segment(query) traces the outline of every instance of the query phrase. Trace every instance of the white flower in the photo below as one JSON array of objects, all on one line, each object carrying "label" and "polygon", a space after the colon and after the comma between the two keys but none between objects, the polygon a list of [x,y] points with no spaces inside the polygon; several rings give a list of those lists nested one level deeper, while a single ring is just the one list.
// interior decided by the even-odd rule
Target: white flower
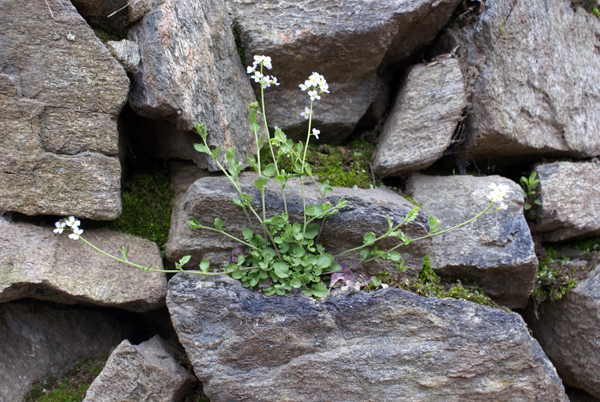
[{"label": "white flower", "polygon": [[248,66],[247,69],[247,73],[250,74],[256,71],[256,70],[255,66]]},{"label": "white flower", "polygon": [[308,94],[311,100],[312,101],[316,100],[320,100],[321,98],[316,91],[312,90],[314,91],[309,91]]},{"label": "white flower", "polygon": [[507,206],[504,202],[500,202],[499,207],[498,205],[497,210],[506,210],[507,208]]},{"label": "white flower", "polygon": [[312,133],[318,141],[319,138],[320,130],[318,130],[314,128],[312,129]]},{"label": "white flower", "polygon": [[309,118],[312,113],[312,111],[307,107],[306,106],[304,112],[302,112],[299,114],[305,118],[305,119],[309,119]]},{"label": "white flower", "polygon": [[263,75],[263,74],[258,71],[254,71],[254,75],[251,76],[251,77],[255,82],[260,83],[264,76]]},{"label": "white flower", "polygon": [[53,232],[59,234],[60,234],[63,232],[66,225],[65,224],[62,220],[59,221],[55,223],[56,229],[55,228]]},{"label": "white flower", "polygon": [[80,236],[83,232],[83,230],[79,228],[74,228],[73,231],[73,233],[69,235],[69,239],[70,238],[74,240],[78,240]]},{"label": "white flower", "polygon": [[328,86],[323,76],[315,72],[313,72],[311,76],[303,84],[298,85],[302,91],[307,91],[311,101],[320,100],[320,94],[325,93],[329,93]]},{"label": "white flower", "polygon": [[502,202],[503,200],[507,198],[507,193],[509,189],[510,188],[506,185],[501,184],[497,185],[493,183],[488,186],[492,189],[491,190],[487,197],[491,202],[498,203]]},{"label": "white flower", "polygon": [[254,58],[253,66],[255,67],[261,64],[268,69],[272,68],[271,62],[271,58],[268,56],[261,56],[255,55]]},{"label": "white flower", "polygon": [[80,225],[80,221],[75,218],[74,216],[71,216],[63,221],[66,226],[73,228],[71,229],[76,229]]}]

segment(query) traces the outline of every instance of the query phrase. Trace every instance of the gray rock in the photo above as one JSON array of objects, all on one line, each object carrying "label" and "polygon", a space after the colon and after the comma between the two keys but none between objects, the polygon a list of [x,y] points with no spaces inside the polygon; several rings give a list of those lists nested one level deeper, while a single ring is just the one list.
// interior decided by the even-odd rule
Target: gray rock
[{"label": "gray rock", "polygon": [[600,217],[598,211],[600,211],[600,163],[595,162],[558,162],[547,164],[539,165],[534,169],[540,181],[536,196],[538,196],[542,203],[536,210],[536,218],[531,225],[531,231],[545,241],[562,241],[577,237],[591,236],[600,234]]},{"label": "gray rock", "polygon": [[[239,195],[225,176],[203,178],[195,182],[174,207],[168,241],[166,245],[166,255],[169,260],[176,261],[185,255],[193,255],[189,266],[197,264],[204,258],[219,266],[227,265],[231,256],[231,251],[240,244],[213,231],[189,229],[188,220],[194,218],[204,225],[212,227],[215,218],[220,217],[224,222],[224,231],[242,238],[242,230],[248,225],[248,221],[242,209],[232,203],[232,198]],[[342,188],[335,187],[328,199],[335,206],[341,196],[347,201],[347,206],[339,213],[326,219],[319,242],[325,247],[326,251],[336,254],[361,245],[365,234],[371,232],[380,235],[386,232],[388,228],[386,216],[390,216],[398,225],[414,206],[394,192],[385,188],[370,190]],[[423,259],[428,249],[428,240],[410,244],[398,250],[409,268],[405,273],[409,276],[416,276],[422,267]],[[290,220],[302,222],[302,200],[299,180],[291,180],[286,187],[286,197]],[[279,184],[271,182],[266,192],[267,217],[284,212]],[[252,194],[254,208],[260,212],[260,193],[252,186],[256,174],[242,174],[240,181],[245,193]],[[420,213],[416,221],[404,226],[402,230],[411,238],[424,235],[427,217]],[[321,198],[313,182],[304,186],[307,199],[307,206],[321,203]],[[396,268],[389,261],[369,266],[371,270],[396,272]],[[349,253],[339,259],[350,265],[358,263],[360,259],[357,253]],[[398,239],[386,239],[377,244],[382,249],[387,249],[398,244]],[[259,227],[253,223],[254,231],[260,231]]]},{"label": "gray rock", "polygon": [[523,1],[509,0],[488,0],[474,25],[452,31],[455,39],[460,45],[459,52],[464,74],[470,78],[472,110],[466,122],[470,132],[466,148],[476,157],[523,155],[537,155],[586,157],[600,155],[600,115],[596,112],[600,107],[600,20],[582,9],[572,10],[569,2],[538,0]]},{"label": "gray rock", "polygon": [[0,401],[22,401],[33,382],[43,379],[50,375],[59,378],[66,374],[75,362],[85,357],[107,353],[122,340],[121,326],[106,314],[68,306],[55,306],[32,302],[13,302],[0,304],[0,376]]},{"label": "gray rock", "polygon": [[154,8],[159,6],[163,4],[165,0],[139,0],[130,3],[128,7],[128,14],[130,22],[135,22],[141,18]]},{"label": "gray rock", "polygon": [[220,277],[202,281],[191,275],[179,274],[170,281],[167,302],[174,326],[208,397],[214,402],[239,401],[313,401],[342,402],[427,401],[567,401],[560,378],[519,315],[463,301],[424,298],[400,289],[387,289],[374,292],[338,292],[320,302],[303,296],[267,297],[251,292],[229,277]]},{"label": "gray rock", "polygon": [[451,143],[452,137],[466,103],[462,74],[457,59],[449,59],[435,63],[417,65],[410,69],[403,87],[397,98],[394,108],[384,126],[379,142],[378,151],[373,163],[374,172],[380,176],[397,175],[426,168],[442,157],[444,151]]},{"label": "gray rock", "polygon": [[[26,223],[8,222],[0,218],[0,303],[27,297],[70,304],[87,303],[105,306],[117,307],[138,312],[151,310],[163,306],[166,289],[166,276],[162,273],[146,272],[111,259],[94,250],[82,242],[69,239],[65,231],[62,235],[54,234],[50,227],[40,227]],[[140,265],[153,264],[153,268],[162,269],[162,260],[157,245],[147,240],[103,229],[84,230],[83,238],[110,254],[121,257],[119,247],[130,247],[129,260]]]},{"label": "gray rock", "polygon": [[[129,32],[129,39],[139,43],[141,62],[140,69],[135,76],[129,99],[133,110],[140,115],[153,119],[167,119],[175,123],[179,131],[192,132],[196,124],[201,121],[206,125],[210,134],[208,140],[210,146],[235,147],[238,160],[247,165],[246,155],[256,153],[253,136],[248,125],[248,105],[254,98],[250,84],[238,56],[224,0],[197,1],[186,0],[166,3],[149,11]],[[218,170],[216,164],[202,155],[201,167],[208,166],[210,170]],[[199,143],[198,134],[193,134]]]},{"label": "gray rock", "polygon": [[171,346],[157,335],[151,339],[136,346],[125,340],[112,352],[103,370],[90,386],[86,393],[84,402],[116,402],[120,401],[179,402],[188,391],[197,383],[197,379],[189,373],[178,363],[170,352]]},{"label": "gray rock", "polygon": [[407,192],[411,193],[417,202],[422,203],[423,212],[437,218],[442,230],[466,221],[481,212],[490,202],[486,196],[490,191],[489,185],[495,182],[509,186],[507,205],[508,209],[481,216],[474,222],[458,229],[433,237],[429,254],[431,266],[439,275],[463,278],[475,281],[498,303],[513,308],[525,307],[532,290],[538,264],[529,228],[523,214],[523,192],[520,186],[510,180],[497,176],[480,177],[464,176],[450,176],[442,177],[413,174],[407,182]]},{"label": "gray rock", "polygon": [[310,102],[309,97],[298,88],[314,71],[322,74],[330,85],[330,95],[325,94],[316,104],[313,121],[327,142],[341,142],[346,138],[379,94],[380,81],[377,72],[389,65],[406,60],[419,52],[435,38],[439,31],[447,22],[460,0],[395,0],[375,1],[353,0],[347,1],[323,0],[306,4],[285,0],[276,0],[268,2],[253,0],[235,0],[230,2],[235,24],[245,49],[247,62],[251,63],[253,55],[267,55],[273,58],[273,73],[282,85],[268,89],[265,94],[269,124],[280,127],[291,137],[300,138],[305,136],[307,123],[300,114]]},{"label": "gray rock", "polygon": [[600,266],[597,266],[586,279],[580,280],[575,289],[568,291],[561,300],[542,304],[537,308],[537,315],[530,307],[526,318],[535,336],[563,379],[564,383],[581,389],[600,399]]},{"label": "gray rock", "polygon": [[11,0],[6,0],[0,7],[0,22],[3,28],[0,33],[0,57],[2,68],[0,72],[0,104],[3,112],[0,121],[0,186],[3,190],[0,196],[0,210],[9,210],[31,215],[40,214],[73,215],[100,220],[114,219],[121,214],[120,186],[120,165],[117,157],[118,145],[117,116],[126,100],[130,82],[121,67],[97,38],[69,1],[58,0],[50,4],[53,16],[44,4]]},{"label": "gray rock", "polygon": [[135,74],[138,70],[140,62],[140,56],[138,43],[124,39],[120,41],[109,41],[105,44],[111,53],[123,66],[128,73]]},{"label": "gray rock", "polygon": [[85,18],[88,23],[94,27],[100,27],[107,30],[120,33],[126,31],[129,24],[128,14],[125,9],[109,17],[107,17],[128,4],[128,0],[72,0],[73,5],[76,7],[78,12]]}]

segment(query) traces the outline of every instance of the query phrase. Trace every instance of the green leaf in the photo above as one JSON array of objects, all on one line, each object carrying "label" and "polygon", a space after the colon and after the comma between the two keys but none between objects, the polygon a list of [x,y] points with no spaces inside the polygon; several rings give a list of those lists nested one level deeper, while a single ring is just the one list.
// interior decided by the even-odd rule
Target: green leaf
[{"label": "green leaf", "polygon": [[253,109],[251,109],[249,113],[249,126],[252,131],[256,133],[260,128],[260,126],[257,121],[257,111]]},{"label": "green leaf", "polygon": [[409,223],[413,221],[417,218],[419,210],[419,209],[418,205],[417,207],[413,208],[407,215],[402,223],[402,225]]},{"label": "green leaf", "polygon": [[204,125],[205,124],[199,123],[198,122],[195,126],[196,132],[204,139],[202,140],[206,140],[207,136],[207,130]]},{"label": "green leaf", "polygon": [[333,261],[333,257],[329,254],[326,254],[319,256],[315,265],[320,268],[323,269],[327,268],[331,265]]},{"label": "green leaf", "polygon": [[123,260],[128,261],[128,256],[130,249],[128,245],[127,248],[121,247],[120,248],[121,253],[122,257]]},{"label": "green leaf", "polygon": [[363,261],[368,258],[370,254],[369,250],[365,249],[362,249],[359,254],[360,254],[361,260],[362,261]]},{"label": "green leaf", "polygon": [[314,239],[318,234],[320,229],[320,225],[317,223],[309,223],[306,228],[304,237],[307,239]]},{"label": "green leaf", "polygon": [[542,205],[542,203],[540,199],[536,199],[535,201],[534,199],[534,203],[537,205]]},{"label": "green leaf", "polygon": [[210,265],[210,263],[208,260],[204,259],[203,259],[199,265],[201,271],[203,272],[207,272]]},{"label": "green leaf", "polygon": [[266,177],[270,177],[274,175],[276,170],[274,164],[270,164],[266,166],[263,172],[263,173]]},{"label": "green leaf", "polygon": [[243,235],[245,240],[248,241],[253,238],[253,233],[254,233],[252,229],[248,227],[245,227],[242,232]]},{"label": "green leaf", "polygon": [[202,224],[201,226],[198,221],[194,218],[190,218],[188,221],[188,224],[191,229],[197,229],[202,228]]},{"label": "green leaf", "polygon": [[221,218],[215,218],[214,222],[214,226],[216,230],[222,231],[223,225],[224,224]]},{"label": "green leaf", "polygon": [[236,197],[235,196],[232,200],[235,205],[242,207],[244,207],[244,205],[240,199]]},{"label": "green leaf", "polygon": [[220,153],[221,147],[219,146],[213,150],[211,155],[213,159],[213,160],[217,160]]},{"label": "green leaf", "polygon": [[254,183],[255,187],[260,190],[263,190],[266,185],[268,182],[268,178],[267,178],[263,176],[259,176],[255,179]]},{"label": "green leaf", "polygon": [[283,262],[278,262],[274,264],[273,265],[273,269],[278,278],[287,278],[288,276],[289,269],[289,265]]},{"label": "green leaf", "polygon": [[328,288],[321,282],[314,284],[312,288],[312,293],[314,297],[321,298],[326,297],[328,294]]},{"label": "green leaf", "polygon": [[211,154],[211,153],[208,147],[207,147],[203,144],[194,144],[194,146],[195,150],[201,153]]},{"label": "green leaf", "polygon": [[245,277],[245,272],[240,270],[238,270],[231,273],[231,277],[234,279],[241,279],[244,275]]},{"label": "green leaf", "polygon": [[376,240],[376,236],[371,232],[364,234],[364,244],[369,244],[375,241]]},{"label": "green leaf", "polygon": [[253,156],[249,155],[247,155],[247,159],[251,166],[256,170],[257,170],[257,164],[256,160]]},{"label": "green leaf", "polygon": [[400,254],[396,252],[391,252],[386,255],[386,257],[387,259],[392,261],[394,262],[398,262],[402,260],[401,254]]},{"label": "green leaf", "polygon": [[310,176],[312,176],[312,167],[311,169],[310,165],[305,165],[305,169],[306,173]]},{"label": "green leaf", "polygon": [[438,231],[439,230],[439,226],[437,218],[430,216],[428,218],[429,233],[432,234]]}]

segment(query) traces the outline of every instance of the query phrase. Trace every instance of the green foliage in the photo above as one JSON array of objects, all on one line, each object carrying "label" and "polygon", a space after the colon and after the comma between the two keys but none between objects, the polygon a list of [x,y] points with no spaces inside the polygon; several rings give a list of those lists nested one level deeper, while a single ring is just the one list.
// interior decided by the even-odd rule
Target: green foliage
[{"label": "green foliage", "polygon": [[[365,141],[354,140],[345,146],[333,146],[325,144],[309,146],[307,153],[307,162],[312,168],[312,173],[322,181],[329,181],[331,186],[368,189],[378,185],[379,183],[373,180],[370,168],[370,163],[373,153],[376,149],[376,145]],[[264,167],[273,161],[268,149],[263,148],[261,158]],[[282,159],[280,167],[287,171],[292,171],[291,161],[288,159]]]},{"label": "green foliage", "polygon": [[149,173],[136,174],[122,185],[122,197],[123,211],[119,218],[108,225],[110,229],[146,238],[156,243],[162,249],[166,243],[170,226],[171,210],[171,203],[174,193],[170,186],[168,176],[160,170],[155,170]]},{"label": "green foliage", "polygon": [[599,19],[600,19],[600,11],[598,7],[592,7],[591,12],[591,13]]},{"label": "green foliage", "polygon": [[245,69],[247,66],[245,59],[245,49],[242,44],[241,37],[239,33],[235,27],[234,23],[232,22],[231,26],[232,32],[234,37],[237,50],[239,56],[243,66],[244,66]]},{"label": "green foliage", "polygon": [[569,245],[573,248],[587,253],[594,251],[600,250],[600,237],[594,237],[590,238],[582,239],[574,241]]},{"label": "green foliage", "polygon": [[417,279],[410,281],[403,281],[399,282],[400,287],[420,295],[428,297],[449,298],[471,301],[479,304],[499,308],[505,308],[499,306],[483,293],[480,287],[476,285],[465,285],[459,280],[452,278],[440,278],[431,267],[428,256],[426,256],[423,263],[423,267]]},{"label": "green foliage", "polygon": [[89,386],[102,370],[107,359],[106,355],[90,358],[86,358],[79,361],[71,368],[66,376],[59,380],[51,376],[42,381],[35,383],[30,390],[24,399],[24,402],[78,402],[82,401]]},{"label": "green foliage", "polygon": [[559,300],[565,295],[567,291],[576,287],[577,281],[573,271],[566,268],[569,259],[565,257],[559,257],[556,251],[552,248],[548,247],[544,256],[539,259],[538,271],[536,277],[532,297],[535,303],[538,304],[546,300],[553,301]]},{"label": "green foliage", "polygon": [[529,177],[521,176],[520,183],[525,193],[525,198],[524,209],[527,213],[530,219],[535,219],[536,215],[535,211],[534,206],[541,205],[541,200],[537,197],[536,192],[540,180],[536,178],[537,173],[533,171]]},{"label": "green foliage", "polygon": [[119,41],[123,39],[127,38],[127,32],[120,33],[114,32],[112,32],[103,28],[97,27],[93,29],[95,34],[105,45],[108,41]]}]

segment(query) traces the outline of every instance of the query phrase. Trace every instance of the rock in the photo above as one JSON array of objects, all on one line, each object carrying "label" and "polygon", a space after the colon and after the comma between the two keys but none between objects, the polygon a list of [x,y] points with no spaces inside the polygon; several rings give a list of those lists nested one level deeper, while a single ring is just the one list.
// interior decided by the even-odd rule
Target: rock
[{"label": "rock", "polygon": [[248,64],[252,62],[253,55],[269,55],[273,61],[272,73],[282,84],[278,87],[271,87],[265,93],[266,107],[270,125],[280,127],[289,136],[299,139],[305,136],[307,123],[300,113],[310,104],[309,97],[298,88],[314,71],[322,74],[330,85],[330,94],[325,94],[315,105],[313,123],[322,133],[323,139],[328,142],[341,142],[348,136],[372,103],[376,102],[381,84],[378,69],[406,60],[422,51],[436,36],[449,19],[460,0],[399,0],[371,1],[356,0],[344,1],[325,0],[304,5],[283,0],[276,0],[268,2],[253,0],[233,0],[230,4],[236,28],[240,35]]},{"label": "rock", "polygon": [[[187,223],[190,218],[194,218],[204,225],[212,227],[215,218],[219,216],[224,222],[224,231],[242,238],[242,230],[248,225],[248,221],[242,209],[232,203],[232,198],[239,195],[226,177],[206,177],[196,181],[174,207],[172,215],[168,242],[165,247],[167,258],[172,261],[177,261],[185,255],[193,255],[188,266],[197,265],[203,258],[219,266],[227,265],[231,256],[231,251],[240,243],[210,231],[191,229]],[[370,231],[380,236],[388,230],[386,216],[390,216],[396,224],[402,222],[407,213],[415,207],[394,192],[385,188],[370,190],[342,188],[335,187],[328,199],[335,206],[341,196],[347,201],[347,205],[341,212],[326,219],[319,242],[334,255],[363,244],[363,236]],[[423,259],[428,249],[429,241],[414,242],[399,250],[409,268],[405,273],[409,276],[416,276],[422,267]],[[299,180],[291,180],[286,186],[286,199],[291,220],[302,222],[302,200]],[[279,184],[271,182],[267,188],[266,194],[267,216],[281,214],[284,210]],[[241,174],[240,181],[245,193],[252,194],[254,209],[260,210],[260,194],[253,184],[256,174]],[[425,235],[426,219],[421,213],[414,222],[404,226],[402,230],[411,238]],[[321,203],[321,198],[313,183],[304,185],[307,199],[307,206]],[[378,271],[383,270],[396,272],[395,266],[388,261],[370,266],[372,270]],[[351,266],[358,263],[360,259],[357,253],[351,253],[339,258]],[[399,240],[388,238],[380,242],[379,247],[384,250],[397,245]],[[258,226],[253,225],[255,231],[261,230]]]},{"label": "rock", "polygon": [[[70,304],[84,303],[121,308],[138,312],[151,310],[163,306],[166,289],[166,277],[164,273],[146,272],[111,259],[94,250],[80,241],[73,241],[64,233],[60,235],[53,233],[51,228],[16,222],[10,223],[0,218],[0,303],[28,297]],[[144,265],[152,263],[154,269],[162,269],[162,258],[156,244],[144,239],[103,229],[92,229],[88,230],[84,229],[83,238],[110,254],[121,257],[120,247],[130,247],[129,260]]]},{"label": "rock", "polygon": [[138,70],[140,62],[140,56],[138,43],[124,39],[120,41],[109,41],[105,44],[111,53],[123,66],[128,73],[135,74]]},{"label": "rock", "polygon": [[442,157],[445,149],[451,144],[452,137],[466,104],[462,74],[457,59],[449,59],[432,64],[423,64],[412,67],[407,75],[406,81],[396,100],[394,108],[384,126],[379,142],[379,148],[373,163],[374,172],[379,176],[397,175],[426,168]]},{"label": "rock", "polygon": [[0,303],[0,375],[0,401],[22,401],[33,382],[43,379],[50,375],[59,378],[66,374],[75,362],[85,357],[108,353],[112,347],[118,344],[122,339],[121,326],[106,314],[70,306],[58,306],[36,302]]},{"label": "rock", "polygon": [[164,0],[138,0],[129,4],[128,9],[128,14],[130,22],[134,22],[140,19],[154,8],[155,8],[164,3]]},{"label": "rock", "polygon": [[[238,56],[224,0],[213,0],[201,2],[186,0],[177,2],[166,2],[150,10],[129,32],[129,39],[139,43],[141,62],[140,69],[135,76],[129,99],[133,110],[140,115],[153,119],[167,119],[174,122],[179,131],[193,132],[196,124],[201,122],[206,125],[210,134],[208,139],[209,145],[227,148],[234,146],[238,160],[247,165],[246,155],[256,153],[254,137],[249,128],[248,119],[248,105],[254,98],[250,84]],[[200,165],[214,171],[219,169],[212,159],[207,161],[204,155],[197,155],[202,159]],[[194,133],[195,142],[200,142],[198,135]],[[165,141],[169,149],[170,141]]]},{"label": "rock", "polygon": [[112,352],[103,370],[90,386],[84,399],[85,402],[108,401],[106,402],[123,401],[179,402],[198,380],[194,376],[186,371],[175,359],[169,350],[171,346],[157,335],[135,347],[126,339]]},{"label": "rock", "polygon": [[553,363],[565,384],[582,389],[596,398],[600,398],[600,266],[597,266],[586,279],[580,280],[575,289],[568,291],[564,297],[557,302],[542,303],[537,310],[537,315],[533,310],[533,305],[528,308],[526,318],[536,338]]},{"label": "rock", "polygon": [[536,196],[540,199],[542,204],[535,209],[536,217],[531,226],[532,232],[543,240],[548,241],[562,241],[577,237],[593,236],[600,234],[600,221],[598,213],[600,209],[600,163],[595,162],[558,162],[539,165],[534,169],[540,181]]},{"label": "rock", "polygon": [[462,63],[463,72],[470,80],[472,110],[467,117],[467,126],[470,132],[467,142],[467,149],[473,157],[491,157],[521,155],[536,155],[568,157],[588,157],[600,154],[600,116],[596,111],[600,109],[600,20],[580,8],[574,12],[566,1],[531,0],[526,2],[511,0],[488,0],[474,25],[450,30],[459,45],[459,59]]},{"label": "rock", "polygon": [[424,298],[397,288],[370,292],[338,292],[320,301],[300,296],[266,297],[243,288],[237,281],[223,276],[202,281],[197,276],[178,274],[170,281],[167,302],[174,326],[208,397],[214,402],[251,400],[258,402],[283,400],[342,402],[365,401],[515,401],[520,400],[567,401],[560,378],[519,315],[463,301]]},{"label": "rock", "polygon": [[116,219],[121,214],[120,186],[120,164],[117,156],[118,146],[117,116],[125,103],[130,82],[122,69],[68,0],[57,0],[49,4],[52,12],[43,4],[13,0],[5,0],[0,7],[0,23],[3,27],[0,33],[0,60],[3,60],[0,76],[0,145],[0,210],[18,212],[30,215],[43,214],[70,215],[100,220]]},{"label": "rock", "polygon": [[85,18],[88,23],[94,27],[99,27],[114,32],[123,33],[128,29],[129,21],[127,11],[123,10],[113,15],[109,18],[108,16],[127,5],[128,0],[72,0],[73,5],[76,7],[78,12]]},{"label": "rock", "polygon": [[600,400],[579,389],[566,386],[565,389],[570,402],[599,402]]},{"label": "rock", "polygon": [[407,192],[411,194],[417,202],[422,203],[423,212],[438,218],[440,229],[445,229],[466,221],[481,212],[490,202],[486,196],[490,191],[489,184],[494,183],[509,186],[507,205],[509,209],[481,216],[474,222],[458,229],[433,237],[428,255],[432,267],[438,275],[462,278],[477,282],[487,294],[498,303],[513,308],[521,308],[526,306],[533,287],[538,264],[531,235],[523,213],[523,193],[520,186],[510,180],[497,176],[480,177],[464,176],[427,176],[414,173],[407,182]]}]

